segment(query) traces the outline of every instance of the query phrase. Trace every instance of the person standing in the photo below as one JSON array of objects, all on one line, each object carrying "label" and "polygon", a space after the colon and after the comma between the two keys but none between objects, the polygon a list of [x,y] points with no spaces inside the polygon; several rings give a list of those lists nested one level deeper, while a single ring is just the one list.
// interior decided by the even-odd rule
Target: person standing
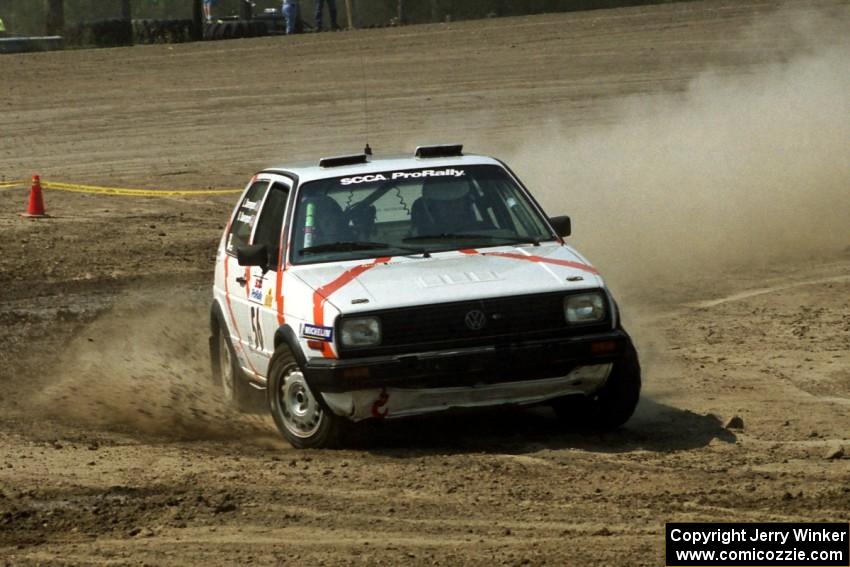
[{"label": "person standing", "polygon": [[217,0],[203,0],[203,6],[204,18],[207,23],[212,22],[212,8],[216,1]]},{"label": "person standing", "polygon": [[337,13],[335,0],[316,0],[316,7],[315,18],[316,30],[317,32],[322,31],[322,11],[324,2],[327,1],[330,18],[331,26],[330,29],[335,30],[339,29],[337,22]]},{"label": "person standing", "polygon": [[286,24],[286,34],[290,35],[298,33],[298,22],[300,18],[300,6],[298,0],[284,0],[282,9]]}]

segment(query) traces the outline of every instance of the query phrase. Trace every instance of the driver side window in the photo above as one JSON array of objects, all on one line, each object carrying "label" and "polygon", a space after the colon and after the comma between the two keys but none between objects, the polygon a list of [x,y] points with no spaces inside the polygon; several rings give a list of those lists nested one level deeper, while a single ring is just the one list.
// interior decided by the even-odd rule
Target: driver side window
[{"label": "driver side window", "polygon": [[[276,182],[272,186],[265,200],[257,225],[252,242],[253,245],[264,244],[269,252],[269,265],[272,270],[276,270],[278,262],[278,252],[281,245],[280,240],[289,192],[289,187],[281,183]],[[285,249],[285,241],[282,245]]]}]

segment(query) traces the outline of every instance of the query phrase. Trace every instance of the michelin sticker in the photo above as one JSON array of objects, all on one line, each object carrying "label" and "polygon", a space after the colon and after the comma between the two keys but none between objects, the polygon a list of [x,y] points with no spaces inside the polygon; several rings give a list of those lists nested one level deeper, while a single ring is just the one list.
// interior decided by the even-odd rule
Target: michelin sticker
[{"label": "michelin sticker", "polygon": [[373,174],[344,178],[340,181],[341,185],[348,185],[390,180],[444,177],[459,178],[465,176],[465,171],[452,168],[439,170],[430,169],[414,171],[402,171],[383,174],[384,173]]},{"label": "michelin sticker", "polygon": [[309,339],[315,339],[330,342],[333,340],[333,327],[318,326],[309,324],[304,324],[302,328],[302,336]]}]

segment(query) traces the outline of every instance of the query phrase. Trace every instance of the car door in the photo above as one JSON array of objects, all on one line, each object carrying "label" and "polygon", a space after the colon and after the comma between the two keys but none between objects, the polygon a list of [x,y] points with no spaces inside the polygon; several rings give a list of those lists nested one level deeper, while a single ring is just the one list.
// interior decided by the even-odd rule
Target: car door
[{"label": "car door", "polygon": [[257,378],[265,378],[269,361],[274,351],[273,341],[279,318],[282,314],[282,296],[278,292],[282,284],[282,275],[285,247],[283,232],[291,186],[291,181],[284,176],[268,175],[269,185],[258,208],[248,245],[265,245],[269,253],[269,262],[265,269],[259,266],[239,267],[244,272],[237,284],[243,289],[243,293],[237,292],[233,302],[240,301],[240,330],[249,368]]},{"label": "car door", "polygon": [[252,343],[249,305],[251,272],[250,268],[238,265],[236,249],[249,244],[257,221],[259,210],[272,182],[268,177],[254,176],[244,196],[231,221],[225,244],[225,256],[223,261],[224,275],[224,289],[226,297],[228,324],[232,344],[241,367],[254,376],[258,375],[257,368],[250,353]]}]

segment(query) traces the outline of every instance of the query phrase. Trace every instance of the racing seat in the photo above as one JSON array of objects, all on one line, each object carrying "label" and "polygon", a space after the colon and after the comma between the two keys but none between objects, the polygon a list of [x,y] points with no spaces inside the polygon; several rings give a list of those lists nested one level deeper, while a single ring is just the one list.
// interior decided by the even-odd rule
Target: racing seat
[{"label": "racing seat", "polygon": [[303,207],[301,207],[297,226],[301,227],[302,233],[299,238],[303,243],[303,236],[306,232],[308,209],[312,205],[313,226],[312,237],[312,246],[353,239],[353,234],[340,205],[332,198],[325,195],[318,195],[307,200]]},{"label": "racing seat", "polygon": [[375,205],[363,205],[362,202],[355,206],[348,208],[344,213],[347,217],[351,219],[352,231],[356,236],[358,240],[370,240],[373,234],[376,218],[377,211]]},{"label": "racing seat", "polygon": [[422,187],[422,196],[415,201],[411,208],[412,236],[450,234],[474,229],[479,223],[474,212],[468,186],[465,181],[447,180],[439,178],[427,178]]}]

